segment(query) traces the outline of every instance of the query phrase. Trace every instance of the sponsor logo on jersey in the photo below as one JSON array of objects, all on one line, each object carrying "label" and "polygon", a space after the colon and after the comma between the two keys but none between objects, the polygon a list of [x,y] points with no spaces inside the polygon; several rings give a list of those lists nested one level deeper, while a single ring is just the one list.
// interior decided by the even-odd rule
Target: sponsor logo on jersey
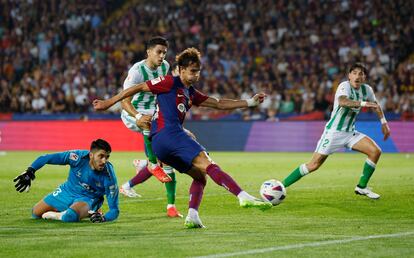
[{"label": "sponsor logo on jersey", "polygon": [[151,84],[153,85],[157,84],[163,80],[164,80],[164,77],[162,76],[155,78],[151,80]]},{"label": "sponsor logo on jersey", "polygon": [[76,153],[70,153],[69,158],[70,160],[77,161],[79,157]]}]

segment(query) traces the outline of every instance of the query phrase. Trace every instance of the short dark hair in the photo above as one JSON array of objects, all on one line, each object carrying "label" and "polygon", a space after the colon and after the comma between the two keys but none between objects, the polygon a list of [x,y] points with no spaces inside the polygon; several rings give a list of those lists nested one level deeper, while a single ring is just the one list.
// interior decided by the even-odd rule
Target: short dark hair
[{"label": "short dark hair", "polygon": [[353,70],[358,69],[362,70],[365,75],[367,75],[367,70],[364,64],[360,62],[357,62],[355,63],[350,67],[348,72],[351,73]]},{"label": "short dark hair", "polygon": [[102,139],[99,139],[92,141],[90,148],[90,151],[97,150],[103,150],[109,153],[111,152],[111,148],[110,144],[106,141]]},{"label": "short dark hair", "polygon": [[176,62],[177,62],[179,67],[183,67],[185,68],[192,64],[196,64],[201,65],[201,55],[199,51],[195,48],[191,47],[193,48],[188,48],[176,56]]},{"label": "short dark hair", "polygon": [[159,36],[158,36],[151,38],[146,44],[146,49],[149,49],[155,47],[156,45],[160,45],[164,46],[168,48],[169,46],[169,44],[166,38]]}]

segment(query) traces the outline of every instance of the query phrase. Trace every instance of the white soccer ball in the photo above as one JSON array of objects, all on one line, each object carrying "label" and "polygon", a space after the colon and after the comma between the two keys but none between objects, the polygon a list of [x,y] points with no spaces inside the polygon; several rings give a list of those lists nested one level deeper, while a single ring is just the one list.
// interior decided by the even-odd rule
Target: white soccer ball
[{"label": "white soccer ball", "polygon": [[260,189],[260,196],[261,196],[263,200],[270,202],[274,206],[279,204],[285,199],[286,195],[286,190],[283,184],[279,181],[274,179],[270,179],[270,180],[265,181],[262,185]]}]

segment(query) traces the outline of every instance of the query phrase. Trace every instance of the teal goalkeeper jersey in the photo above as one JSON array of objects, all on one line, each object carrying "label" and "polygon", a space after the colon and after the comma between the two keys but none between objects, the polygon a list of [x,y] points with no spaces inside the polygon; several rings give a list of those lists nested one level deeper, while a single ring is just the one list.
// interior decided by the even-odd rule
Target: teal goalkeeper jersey
[{"label": "teal goalkeeper jersey", "polygon": [[352,87],[349,81],[344,81],[339,85],[335,95],[334,106],[329,120],[326,125],[326,130],[331,130],[347,132],[354,131],[355,129],[355,125],[356,117],[359,113],[361,109],[360,107],[356,108],[340,107],[339,104],[339,96],[345,96],[350,99],[356,101],[363,101],[376,102],[376,99],[372,89],[369,85],[363,84],[357,89]]}]

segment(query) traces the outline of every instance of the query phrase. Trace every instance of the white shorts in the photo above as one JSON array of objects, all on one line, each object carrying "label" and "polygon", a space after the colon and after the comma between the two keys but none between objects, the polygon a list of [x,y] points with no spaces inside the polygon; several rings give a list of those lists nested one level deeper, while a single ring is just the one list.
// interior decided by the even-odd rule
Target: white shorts
[{"label": "white shorts", "polygon": [[144,131],[139,127],[137,126],[136,122],[136,118],[122,112],[121,114],[121,118],[125,126],[129,129],[136,132],[141,133]]},{"label": "white shorts", "polygon": [[315,152],[324,155],[329,155],[335,152],[344,147],[351,149],[358,142],[363,138],[368,136],[364,134],[357,131],[347,132],[328,130],[325,129],[317,145]]}]

